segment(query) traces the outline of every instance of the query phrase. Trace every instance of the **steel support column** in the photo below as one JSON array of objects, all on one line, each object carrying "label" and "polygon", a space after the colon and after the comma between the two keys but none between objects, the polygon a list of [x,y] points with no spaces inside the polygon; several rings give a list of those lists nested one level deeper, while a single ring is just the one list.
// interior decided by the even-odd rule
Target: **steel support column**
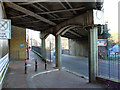
[{"label": "steel support column", "polygon": [[41,54],[42,52],[42,56],[45,60],[46,56],[46,52],[45,43],[45,38],[41,38],[42,43],[41,47],[42,51]]},{"label": "steel support column", "polygon": [[93,82],[96,81],[96,77],[98,72],[98,46],[97,46],[98,32],[97,27],[92,27],[94,28],[90,29],[89,34],[89,82]]},{"label": "steel support column", "polygon": [[55,49],[56,61],[56,67],[59,69],[61,69],[61,48],[62,50],[61,45],[61,37],[62,36],[59,35],[55,36]]}]

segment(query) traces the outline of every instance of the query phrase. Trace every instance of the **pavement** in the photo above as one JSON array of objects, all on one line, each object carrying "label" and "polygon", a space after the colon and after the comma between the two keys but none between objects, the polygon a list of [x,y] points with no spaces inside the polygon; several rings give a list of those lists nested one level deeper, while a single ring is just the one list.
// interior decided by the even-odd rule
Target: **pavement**
[{"label": "pavement", "polygon": [[[88,58],[86,57],[77,56],[73,56],[62,54],[61,59],[62,57],[61,63],[62,67],[63,67],[68,70],[72,72],[76,73],[88,78],[89,76],[89,69]],[[114,79],[116,81],[120,80],[120,71],[119,73],[120,67],[120,59],[119,61],[117,60],[105,60],[99,59],[98,62],[98,73],[99,77],[103,77],[107,79]],[[53,57],[51,58],[53,61],[53,66],[55,63],[55,56],[51,56]],[[46,58],[49,59],[49,57]]]},{"label": "pavement", "polygon": [[[63,70],[60,70],[53,68],[51,64],[47,65],[47,70],[45,70],[44,65],[44,64],[40,58],[40,57],[36,55],[36,54],[31,51],[30,52],[30,58],[31,59],[27,60],[27,74],[25,74],[24,69],[24,64],[25,64],[24,60],[11,60],[9,66],[9,68],[3,83],[3,88],[100,88],[104,89],[104,85],[97,83],[88,83],[88,79],[82,78],[73,74],[62,69]],[[38,70],[36,73],[34,70],[35,66],[35,62],[36,58],[38,61]]]}]

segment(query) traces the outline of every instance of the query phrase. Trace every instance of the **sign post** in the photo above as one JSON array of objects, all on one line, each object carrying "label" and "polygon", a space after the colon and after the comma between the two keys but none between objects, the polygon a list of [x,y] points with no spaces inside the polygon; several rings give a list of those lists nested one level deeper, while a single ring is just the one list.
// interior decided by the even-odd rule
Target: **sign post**
[{"label": "sign post", "polygon": [[0,19],[0,39],[11,39],[11,20],[4,19]]}]

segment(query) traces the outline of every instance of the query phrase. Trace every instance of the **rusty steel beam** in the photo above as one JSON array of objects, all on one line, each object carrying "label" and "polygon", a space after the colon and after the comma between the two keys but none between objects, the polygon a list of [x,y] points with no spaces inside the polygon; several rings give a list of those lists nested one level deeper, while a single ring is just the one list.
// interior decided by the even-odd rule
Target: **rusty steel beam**
[{"label": "rusty steel beam", "polygon": [[73,31],[69,30],[68,32],[72,34],[81,38],[82,36],[77,33],[76,33]]},{"label": "rusty steel beam", "polygon": [[54,26],[57,24],[53,22],[39,15],[38,15],[35,13],[20,6],[11,2],[7,2],[6,5],[9,7],[21,12],[27,14],[25,15],[29,15],[35,18],[47,23]]},{"label": "rusty steel beam", "polygon": [[[72,10],[73,8],[70,3],[66,0],[65,0],[68,5]],[[78,14],[77,13],[74,9],[73,12],[74,14]]]},{"label": "rusty steel beam", "polygon": [[[45,12],[37,13],[35,14],[45,14],[56,13],[69,11],[78,10],[84,9],[86,7],[81,7],[79,8],[70,9],[64,10],[58,10]],[[21,16],[9,17],[12,18],[19,18],[29,16],[27,15],[19,15]]]}]

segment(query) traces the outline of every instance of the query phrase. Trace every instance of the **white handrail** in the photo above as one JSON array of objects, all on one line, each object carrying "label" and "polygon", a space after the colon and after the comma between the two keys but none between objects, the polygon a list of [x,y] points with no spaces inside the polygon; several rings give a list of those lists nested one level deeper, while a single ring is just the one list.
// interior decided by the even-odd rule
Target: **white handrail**
[{"label": "white handrail", "polygon": [[[3,80],[7,71],[9,64],[9,60],[8,56],[10,55],[6,54],[3,58],[0,59],[0,85],[2,85]],[[0,88],[1,88],[1,87],[0,86]]]}]

